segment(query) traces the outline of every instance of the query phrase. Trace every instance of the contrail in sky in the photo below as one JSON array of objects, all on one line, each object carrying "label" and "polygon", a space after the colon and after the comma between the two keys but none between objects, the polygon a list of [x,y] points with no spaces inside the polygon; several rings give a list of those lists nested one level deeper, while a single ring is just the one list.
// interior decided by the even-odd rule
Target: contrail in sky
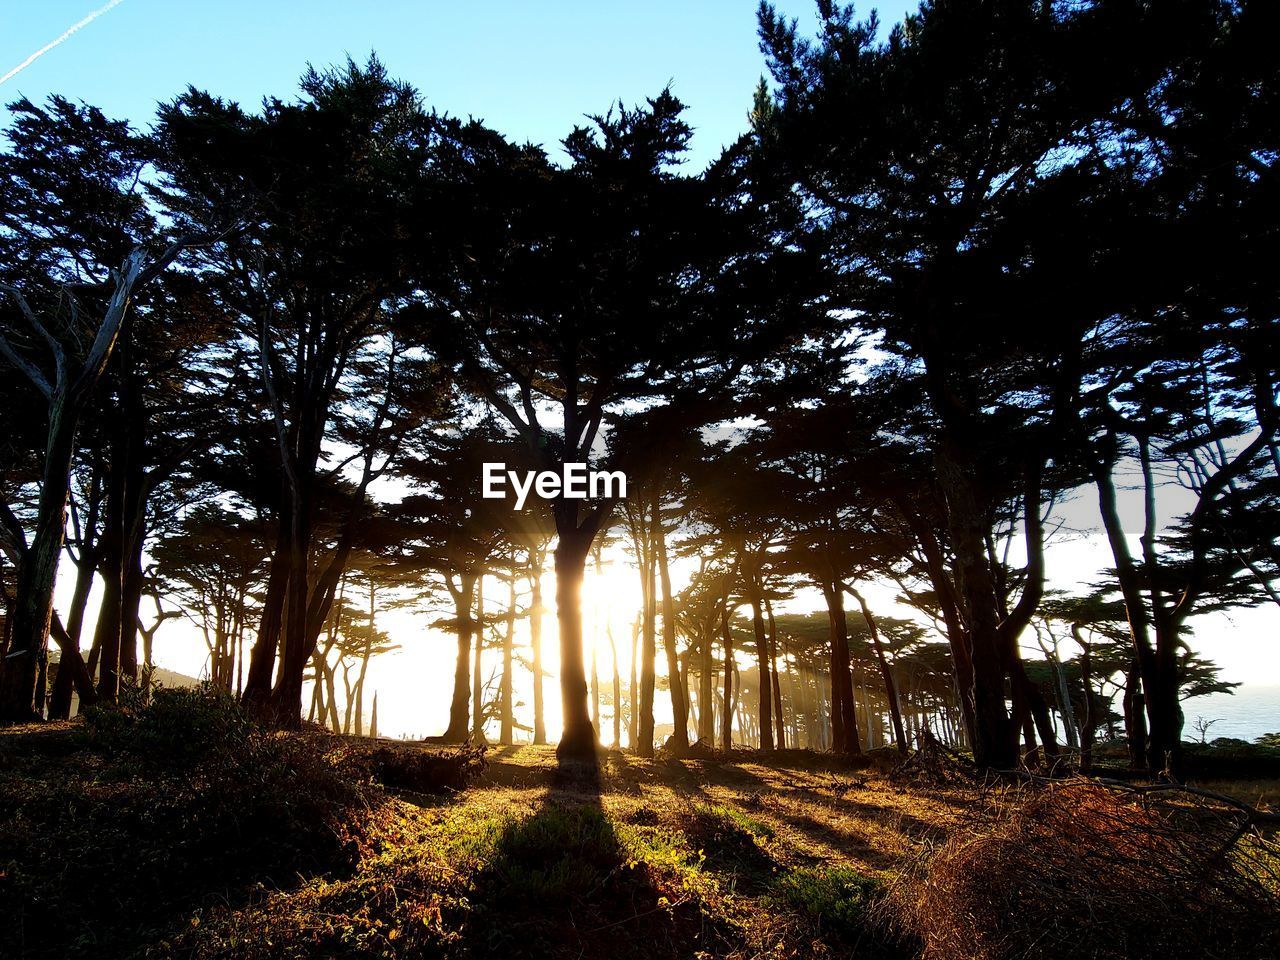
[{"label": "contrail in sky", "polygon": [[50,50],[64,42],[76,32],[119,4],[123,0],[110,0],[110,2],[95,10],[70,27],[55,39],[30,55],[21,63],[0,77],[0,84],[4,83],[16,75]]}]

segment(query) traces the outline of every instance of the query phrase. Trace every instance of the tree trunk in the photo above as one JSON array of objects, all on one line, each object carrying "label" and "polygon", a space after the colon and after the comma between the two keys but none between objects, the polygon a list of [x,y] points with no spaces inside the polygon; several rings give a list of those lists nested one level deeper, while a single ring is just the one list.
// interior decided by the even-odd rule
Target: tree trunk
[{"label": "tree trunk", "polygon": [[628,720],[628,743],[633,752],[637,749],[639,737],[638,686],[637,672],[638,668],[639,638],[642,627],[643,611],[641,611],[633,622],[631,630],[630,663],[630,670],[628,690],[629,703]]},{"label": "tree trunk", "polygon": [[771,752],[774,748],[773,733],[772,685],[768,639],[765,628],[758,581],[753,581],[751,587],[751,599],[753,626],[757,649],[759,741],[759,749]]},{"label": "tree trunk", "polygon": [[773,699],[775,732],[775,746],[779,749],[786,749],[785,724],[781,686],[777,663],[778,659],[777,628],[770,600],[766,597],[764,602],[768,624],[769,650],[769,665],[771,694]]},{"label": "tree trunk", "polygon": [[504,745],[511,745],[513,741],[513,679],[514,635],[517,603],[516,576],[513,570],[509,582],[510,587],[502,654],[502,674],[500,694],[500,742]]},{"label": "tree trunk", "polygon": [[1018,763],[1017,730],[1005,705],[1005,658],[1000,628],[1000,612],[985,546],[985,520],[975,488],[977,465],[954,437],[946,437],[935,455],[940,484],[946,497],[948,527],[955,558],[955,567],[967,617],[969,646],[973,670],[974,740],[974,760],[980,768],[1013,769]]},{"label": "tree trunk", "polygon": [[886,699],[898,751],[904,756],[908,753],[908,745],[904,730],[893,676],[885,654],[878,630],[878,625],[863,597],[857,590],[849,588],[849,592],[857,601],[867,625],[885,689]]},{"label": "tree trunk", "polygon": [[857,755],[861,753],[853,693],[846,617],[843,602],[843,593],[838,583],[824,583],[822,587],[827,602],[829,621],[831,686],[831,748],[834,753]]},{"label": "tree trunk", "polygon": [[243,700],[248,707],[262,706],[270,695],[275,664],[279,647],[289,576],[290,539],[290,525],[282,519],[277,521],[277,536],[256,640],[251,650],[249,668],[245,682]]},{"label": "tree trunk", "polygon": [[606,624],[606,633],[610,648],[612,663],[613,682],[612,686],[613,704],[613,745],[615,749],[621,749],[621,680],[617,647],[610,622]]},{"label": "tree trunk", "polygon": [[581,605],[581,590],[587,557],[593,537],[576,530],[571,532],[558,522],[560,536],[555,553],[557,612],[560,639],[563,733],[556,752],[559,758],[594,758],[597,747],[596,734],[588,712],[588,693],[585,673]]},{"label": "tree trunk", "polygon": [[532,651],[534,725],[533,744],[546,744],[544,697],[544,671],[542,659],[542,623],[544,611],[542,593],[542,568],[543,556],[541,552],[536,552],[530,577],[531,583],[530,631]]},{"label": "tree trunk", "polygon": [[457,637],[454,684],[451,703],[449,724],[441,739],[448,743],[464,743],[470,734],[469,706],[471,693],[470,688],[470,663],[474,629],[472,609],[476,579],[474,573],[464,572],[460,577],[460,586],[455,590],[450,582],[450,591],[454,599]]},{"label": "tree trunk", "polygon": [[485,641],[484,587],[485,583],[485,572],[481,570],[478,578],[476,592],[476,628],[471,675],[473,703],[470,734],[473,741],[477,743],[485,742],[484,728],[485,724],[484,709],[484,688],[482,672],[483,656]]},{"label": "tree trunk", "polygon": [[1112,472],[1113,463],[1102,462],[1095,465],[1094,475],[1099,494],[1100,511],[1111,548],[1132,639],[1138,671],[1141,677],[1149,723],[1144,764],[1153,774],[1165,768],[1166,756],[1177,750],[1170,742],[1177,738],[1166,726],[1173,719],[1150,701],[1154,698],[1160,703],[1161,671],[1151,641],[1151,623],[1142,593],[1141,577],[1131,554],[1119,516]]},{"label": "tree trunk", "polygon": [[111,447],[115,459],[106,481],[106,503],[99,571],[103,586],[95,630],[94,645],[98,650],[98,694],[100,699],[111,704],[116,701],[119,688],[119,647],[121,628],[124,533],[124,459],[123,442],[118,433],[112,437]]},{"label": "tree trunk", "polygon": [[1092,652],[1091,645],[1084,639],[1080,624],[1072,623],[1071,628],[1072,634],[1082,650],[1080,661],[1081,665],[1081,677],[1084,694],[1084,714],[1079,737],[1081,755],[1080,772],[1084,774],[1091,774],[1093,758],[1092,754],[1097,717],[1096,703],[1092,687],[1091,656]]},{"label": "tree trunk", "polygon": [[654,503],[654,537],[662,596],[662,619],[663,643],[666,655],[673,715],[672,743],[677,751],[688,748],[688,706],[681,677],[680,662],[677,648],[675,600],[673,595],[665,542],[665,532],[661,519],[659,505]]},{"label": "tree trunk", "polygon": [[709,625],[703,629],[699,679],[699,700],[701,707],[699,714],[699,739],[708,745],[713,744],[715,739],[714,710],[713,704],[714,696],[713,626]]},{"label": "tree trunk", "polygon": [[722,747],[726,753],[732,750],[732,732],[734,712],[733,707],[734,681],[734,648],[732,631],[730,623],[731,609],[727,602],[722,609],[721,617],[722,640],[724,651],[723,706],[721,724],[721,735]]},{"label": "tree trunk", "polygon": [[643,757],[652,757],[654,750],[654,700],[656,680],[656,572],[652,546],[645,551],[642,564],[644,616],[641,642],[640,697],[637,754]]}]

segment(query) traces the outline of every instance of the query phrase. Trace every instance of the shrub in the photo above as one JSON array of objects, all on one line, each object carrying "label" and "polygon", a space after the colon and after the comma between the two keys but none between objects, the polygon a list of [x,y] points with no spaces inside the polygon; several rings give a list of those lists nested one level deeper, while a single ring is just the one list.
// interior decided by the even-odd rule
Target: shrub
[{"label": "shrub", "polygon": [[251,721],[233,697],[207,684],[192,688],[157,688],[146,703],[128,687],[124,687],[119,705],[93,705],[84,710],[85,729],[91,743],[116,757],[130,756],[150,767],[184,767],[216,755],[223,755],[245,749],[253,728]]},{"label": "shrub", "polygon": [[1242,836],[1237,817],[1185,799],[1140,799],[1084,782],[1034,792],[1020,802],[996,807],[986,821],[958,831],[931,856],[922,859],[891,887],[884,915],[904,932],[920,939],[928,960],[1006,960],[1034,957],[1150,960],[1187,957],[1244,960],[1274,956],[1275,929],[1280,929],[1275,867],[1266,841]]},{"label": "shrub", "polygon": [[868,930],[870,910],[883,892],[883,883],[848,867],[790,870],[773,884],[772,900],[800,913],[814,923],[822,934],[835,936],[846,942],[856,941]]},{"label": "shrub", "polygon": [[[25,746],[0,775],[0,917],[23,917],[23,924],[0,924],[0,955],[64,957],[115,955],[162,935],[193,906],[215,896],[224,899],[254,882],[290,882],[300,871],[331,872],[353,864],[363,828],[361,815],[377,792],[354,774],[340,753],[324,751],[294,735],[277,735],[254,726],[230,698],[207,689],[158,691],[148,704],[127,696],[120,707],[89,710],[73,731],[50,729],[44,738],[64,737],[77,747],[53,762],[34,745]],[[57,849],[57,870],[49,870],[45,858],[49,849]]]},{"label": "shrub", "polygon": [[713,803],[697,803],[692,805],[691,815],[685,823],[684,828],[691,844],[705,853],[707,865],[713,869],[749,877],[753,874],[771,874],[777,867],[768,849],[775,832],[770,826],[727,804]]}]

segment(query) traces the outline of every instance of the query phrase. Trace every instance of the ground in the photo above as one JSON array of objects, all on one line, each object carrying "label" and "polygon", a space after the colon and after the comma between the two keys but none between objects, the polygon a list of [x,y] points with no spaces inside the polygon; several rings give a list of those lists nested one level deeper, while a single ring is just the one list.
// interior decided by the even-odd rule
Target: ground
[{"label": "ground", "polygon": [[895,866],[959,822],[975,798],[973,787],[911,787],[881,773],[798,752],[777,757],[767,765],[751,753],[723,760],[638,759],[615,750],[601,755],[598,769],[558,765],[551,747],[521,746],[491,750],[486,773],[466,791],[444,798],[402,792],[380,806],[366,854],[348,879],[313,879],[293,889],[271,893],[247,908],[214,911],[209,935],[188,934],[180,947],[215,956],[219,943],[286,942],[305,954],[312,946],[363,953],[530,956],[842,956],[853,947],[872,957],[892,950],[869,931],[864,910],[893,875]]},{"label": "ground", "polygon": [[[0,955],[22,957],[356,958],[409,957],[741,958],[916,957],[921,945],[886,923],[883,906],[924,852],[987,828],[993,810],[1016,806],[1025,787],[950,777],[945,767],[899,769],[896,755],[882,754],[868,767],[798,750],[765,755],[744,751],[716,759],[640,759],[619,751],[601,752],[598,764],[557,764],[553,747],[498,747],[486,752],[484,770],[463,789],[409,790],[451,780],[436,767],[460,755],[447,749],[308,734],[275,734],[242,722],[234,708],[173,693],[132,718],[110,712],[79,722],[0,730]],[[1274,801],[1272,784],[1216,784],[1254,803]]]}]

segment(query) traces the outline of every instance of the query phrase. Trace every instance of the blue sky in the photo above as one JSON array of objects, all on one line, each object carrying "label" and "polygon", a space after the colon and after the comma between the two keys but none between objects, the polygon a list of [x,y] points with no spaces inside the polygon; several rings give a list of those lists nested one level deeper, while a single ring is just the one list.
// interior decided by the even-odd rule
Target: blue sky
[{"label": "blue sky", "polygon": [[[147,124],[158,101],[170,99],[189,83],[250,106],[267,94],[291,96],[305,64],[325,65],[376,51],[392,73],[414,84],[433,106],[454,114],[481,118],[513,138],[554,146],[585,114],[602,112],[619,97],[630,104],[658,92],[667,82],[687,105],[695,131],[693,162],[704,164],[744,129],[754,85],[765,68],[755,34],[756,0],[653,0],[622,2],[575,0],[464,2],[391,2],[247,0],[179,4],[160,0],[123,0],[1,85],[0,95],[7,104],[22,94],[36,101],[54,92],[98,105],[110,115]],[[0,77],[108,0],[0,0]],[[778,8],[808,24],[814,23],[812,0],[782,0]],[[878,5],[885,23],[897,21],[914,2],[890,0]]]}]

